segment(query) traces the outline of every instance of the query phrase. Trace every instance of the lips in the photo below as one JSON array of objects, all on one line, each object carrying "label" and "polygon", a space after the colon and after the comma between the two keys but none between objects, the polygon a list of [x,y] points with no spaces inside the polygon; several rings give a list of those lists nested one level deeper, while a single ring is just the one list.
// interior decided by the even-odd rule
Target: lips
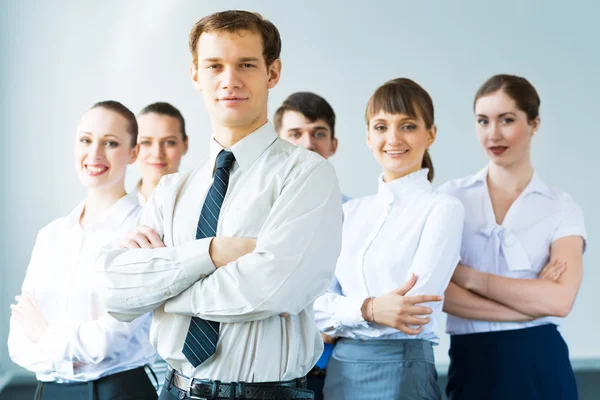
[{"label": "lips", "polygon": [[395,157],[400,157],[408,153],[409,151],[409,149],[400,149],[396,150],[384,150],[384,154],[385,152],[388,156]]},{"label": "lips", "polygon": [[494,146],[488,148],[490,152],[494,154],[495,155],[501,155],[509,148],[506,146]]},{"label": "lips", "polygon": [[237,96],[225,96],[218,99],[219,102],[225,105],[232,106],[240,104],[244,102],[248,99],[247,97]]},{"label": "lips", "polygon": [[168,165],[165,163],[149,163],[148,165],[152,166],[150,167],[159,168],[164,168]]},{"label": "lips", "polygon": [[99,164],[84,164],[84,169],[87,175],[95,177],[95,176],[99,176],[105,173],[109,170],[109,167],[105,165]]}]

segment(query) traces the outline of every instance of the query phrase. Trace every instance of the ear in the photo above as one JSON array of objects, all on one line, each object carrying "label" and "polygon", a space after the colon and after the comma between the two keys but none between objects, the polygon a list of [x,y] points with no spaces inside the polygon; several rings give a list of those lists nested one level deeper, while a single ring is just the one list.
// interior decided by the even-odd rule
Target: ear
[{"label": "ear", "polygon": [[281,61],[280,59],[276,59],[276,60],[272,62],[270,66],[268,66],[268,72],[267,70],[268,78],[267,85],[268,89],[270,89],[274,88],[277,84],[280,78],[281,70],[282,66]]},{"label": "ear", "polygon": [[334,137],[331,142],[330,151],[329,157],[333,156],[336,153],[338,145],[338,139]]},{"label": "ear", "polygon": [[189,135],[183,142],[184,146],[184,150],[183,155],[187,154],[189,143]]},{"label": "ear", "polygon": [[427,141],[428,145],[427,148],[428,148],[433,145],[433,144],[435,141],[437,133],[437,127],[434,123],[428,131],[428,137]]},{"label": "ear", "polygon": [[532,135],[533,135],[539,130],[541,123],[540,117],[539,116],[537,117],[529,123],[532,127]]},{"label": "ear", "polygon": [[140,146],[141,145],[137,144],[130,150],[128,164],[130,165],[134,163],[135,163],[139,153]]},{"label": "ear", "polygon": [[193,60],[190,65],[190,75],[193,85],[195,89],[201,92],[202,90],[201,86],[198,79],[198,68],[195,64]]},{"label": "ear", "polygon": [[369,148],[370,150],[372,147],[371,139],[370,134],[369,127],[367,124],[367,136],[366,141]]}]

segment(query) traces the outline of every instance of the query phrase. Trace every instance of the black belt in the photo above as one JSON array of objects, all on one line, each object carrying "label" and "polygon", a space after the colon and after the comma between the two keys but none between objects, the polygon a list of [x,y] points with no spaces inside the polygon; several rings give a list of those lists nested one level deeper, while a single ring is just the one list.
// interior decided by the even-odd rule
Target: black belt
[{"label": "black belt", "polygon": [[[186,377],[174,369],[170,369],[166,377],[166,389],[182,400],[186,398],[195,400],[216,399],[303,399],[311,400],[314,399],[314,393],[306,388],[306,377],[286,381],[253,383],[241,382],[224,383],[217,380],[213,381]],[[172,389],[178,390],[178,394],[172,393]]]}]

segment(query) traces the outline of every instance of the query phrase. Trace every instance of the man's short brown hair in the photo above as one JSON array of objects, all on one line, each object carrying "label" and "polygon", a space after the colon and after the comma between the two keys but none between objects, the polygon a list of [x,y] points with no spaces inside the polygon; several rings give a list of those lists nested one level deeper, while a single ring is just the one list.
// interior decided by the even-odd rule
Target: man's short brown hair
[{"label": "man's short brown hair", "polygon": [[190,33],[189,44],[193,59],[194,66],[198,68],[198,60],[197,47],[199,39],[202,33],[207,32],[226,32],[231,33],[243,31],[249,31],[256,34],[260,34],[263,44],[263,54],[267,67],[271,65],[274,61],[280,58],[281,46],[281,40],[279,32],[273,23],[263,18],[260,14],[241,10],[229,10],[211,14],[203,18],[195,23]]}]

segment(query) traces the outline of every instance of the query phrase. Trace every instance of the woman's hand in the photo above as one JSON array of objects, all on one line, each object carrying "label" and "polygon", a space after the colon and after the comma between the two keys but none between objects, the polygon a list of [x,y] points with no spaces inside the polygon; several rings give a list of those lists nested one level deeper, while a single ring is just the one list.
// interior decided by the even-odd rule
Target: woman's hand
[{"label": "woman's hand", "polygon": [[560,278],[567,268],[566,262],[559,260],[551,260],[541,271],[538,276],[539,279],[543,279],[552,281],[557,282]]},{"label": "woman's hand", "polygon": [[136,227],[136,231],[123,240],[120,247],[131,249],[137,249],[141,248],[150,249],[165,247],[163,242],[156,232],[152,229],[143,225],[139,225],[141,226]]},{"label": "woman's hand", "polygon": [[336,343],[337,339],[330,336],[321,332],[321,336],[324,343],[327,344],[333,345]]},{"label": "woman's hand", "polygon": [[22,332],[28,337],[30,341],[37,344],[41,339],[45,333],[48,327],[48,323],[45,317],[41,311],[34,297],[29,292],[23,292],[20,296],[16,296],[15,299],[17,303],[10,306],[13,320],[18,324]]},{"label": "woman's hand", "polygon": [[[418,335],[422,330],[422,326],[430,322],[429,318],[423,316],[432,314],[432,309],[425,306],[420,306],[417,304],[429,302],[441,301],[442,297],[438,295],[428,295],[404,296],[415,284],[417,279],[413,273],[408,281],[401,287],[389,293],[379,297],[365,299],[362,309],[363,318],[368,321],[393,328],[410,335]],[[410,326],[418,326],[416,329]]]}]

